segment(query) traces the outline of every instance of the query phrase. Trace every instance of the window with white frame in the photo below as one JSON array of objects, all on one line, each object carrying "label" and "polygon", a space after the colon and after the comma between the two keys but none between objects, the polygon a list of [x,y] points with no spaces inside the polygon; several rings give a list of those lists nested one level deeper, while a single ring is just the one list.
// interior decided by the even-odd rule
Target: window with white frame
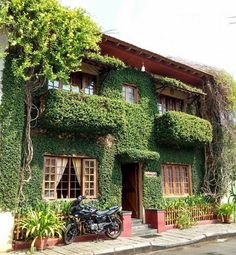
[{"label": "window with white frame", "polygon": [[96,198],[97,194],[97,162],[95,159],[91,159],[75,157],[62,157],[44,156],[44,168],[43,191],[42,198],[49,199],[71,198],[75,198],[80,195],[84,195],[88,198]]}]

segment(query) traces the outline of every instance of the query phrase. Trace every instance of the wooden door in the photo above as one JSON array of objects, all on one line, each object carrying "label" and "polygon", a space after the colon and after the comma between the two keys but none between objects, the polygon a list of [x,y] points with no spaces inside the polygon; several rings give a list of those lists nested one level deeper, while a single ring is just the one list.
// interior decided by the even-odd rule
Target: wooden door
[{"label": "wooden door", "polygon": [[135,218],[139,218],[140,216],[140,212],[139,207],[140,209],[139,192],[139,175],[138,173],[139,169],[138,164],[134,163],[129,163],[131,164],[126,164],[122,165],[122,207],[124,211],[132,211],[132,217]]}]

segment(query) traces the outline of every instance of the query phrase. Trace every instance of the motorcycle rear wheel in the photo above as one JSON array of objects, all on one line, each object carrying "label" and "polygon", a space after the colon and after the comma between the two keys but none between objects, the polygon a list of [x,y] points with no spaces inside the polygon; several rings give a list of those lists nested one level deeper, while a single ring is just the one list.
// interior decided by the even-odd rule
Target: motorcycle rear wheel
[{"label": "motorcycle rear wheel", "polygon": [[74,223],[69,223],[66,227],[63,233],[63,240],[64,244],[66,244],[67,245],[72,243],[75,239],[78,234],[78,229],[76,224]]},{"label": "motorcycle rear wheel", "polygon": [[122,222],[119,218],[115,217],[112,220],[113,226],[110,227],[106,230],[105,234],[108,238],[113,239],[115,239],[119,237],[121,233],[122,229]]}]

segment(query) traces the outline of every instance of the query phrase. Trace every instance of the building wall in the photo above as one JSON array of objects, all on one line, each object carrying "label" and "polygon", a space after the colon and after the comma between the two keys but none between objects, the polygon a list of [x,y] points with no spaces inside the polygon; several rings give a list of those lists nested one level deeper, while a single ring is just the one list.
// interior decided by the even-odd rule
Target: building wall
[{"label": "building wall", "polygon": [[4,59],[2,55],[3,54],[5,49],[7,45],[7,38],[5,34],[0,31],[0,103],[1,105],[2,91],[2,74],[4,67]]},{"label": "building wall", "polygon": [[[194,148],[190,149],[167,147],[159,146],[155,131],[155,120],[154,116],[158,114],[155,90],[155,85],[150,76],[146,73],[131,69],[125,69],[121,70],[113,70],[100,77],[99,94],[106,97],[123,101],[122,96],[122,83],[127,83],[137,85],[140,98],[139,104],[134,104],[124,103],[126,115],[125,127],[114,135],[114,140],[112,144],[108,145],[102,141],[106,140],[104,136],[95,135],[87,133],[80,136],[78,131],[76,137],[71,132],[69,136],[61,135],[59,130],[51,130],[44,134],[35,134],[33,139],[34,151],[34,158],[32,163],[33,177],[31,184],[26,185],[25,192],[27,200],[31,203],[37,198],[41,197],[43,178],[43,156],[48,153],[54,155],[85,155],[98,160],[98,175],[99,197],[101,204],[105,207],[116,203],[121,205],[122,183],[121,166],[123,162],[137,162],[136,158],[120,158],[120,151],[127,149],[132,152],[138,150],[145,154],[147,152],[154,151],[158,152],[161,156],[160,160],[144,160],[142,165],[143,173],[144,207],[149,207],[150,203],[150,198],[155,193],[156,205],[162,196],[161,171],[161,164],[167,162],[183,164],[190,164],[192,167],[193,193],[196,194],[200,192],[201,182],[203,174],[204,164],[204,158],[201,152],[203,150]],[[144,171],[156,172],[156,178],[150,177],[145,177]]]},{"label": "building wall", "polygon": [[9,54],[5,60],[4,68],[2,74],[2,98],[0,110],[0,122],[1,126],[0,131],[0,208],[3,210],[12,210],[16,208],[18,188],[19,188],[19,173],[21,166],[22,147],[22,143],[24,124],[24,84],[20,80],[15,78],[12,67],[12,63],[13,55]]}]

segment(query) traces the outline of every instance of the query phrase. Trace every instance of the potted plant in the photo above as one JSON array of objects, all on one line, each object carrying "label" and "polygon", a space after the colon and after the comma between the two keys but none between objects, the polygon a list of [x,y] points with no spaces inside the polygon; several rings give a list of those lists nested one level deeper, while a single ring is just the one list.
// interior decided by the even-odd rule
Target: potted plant
[{"label": "potted plant", "polygon": [[221,204],[217,209],[217,215],[221,217],[222,221],[222,222],[226,223],[230,223],[231,216],[233,212],[233,204],[229,203],[225,203],[227,204]]},{"label": "potted plant", "polygon": [[55,237],[56,234],[61,239],[61,235],[64,228],[64,222],[61,217],[58,216],[54,211],[49,208],[45,208],[45,210],[39,210],[41,211],[30,209],[29,209],[25,216],[20,220],[19,224],[22,229],[26,231],[26,238],[30,237],[31,238],[33,239],[31,244],[30,251],[32,252],[35,245],[38,250],[45,249],[47,245],[47,239],[50,237]]}]

